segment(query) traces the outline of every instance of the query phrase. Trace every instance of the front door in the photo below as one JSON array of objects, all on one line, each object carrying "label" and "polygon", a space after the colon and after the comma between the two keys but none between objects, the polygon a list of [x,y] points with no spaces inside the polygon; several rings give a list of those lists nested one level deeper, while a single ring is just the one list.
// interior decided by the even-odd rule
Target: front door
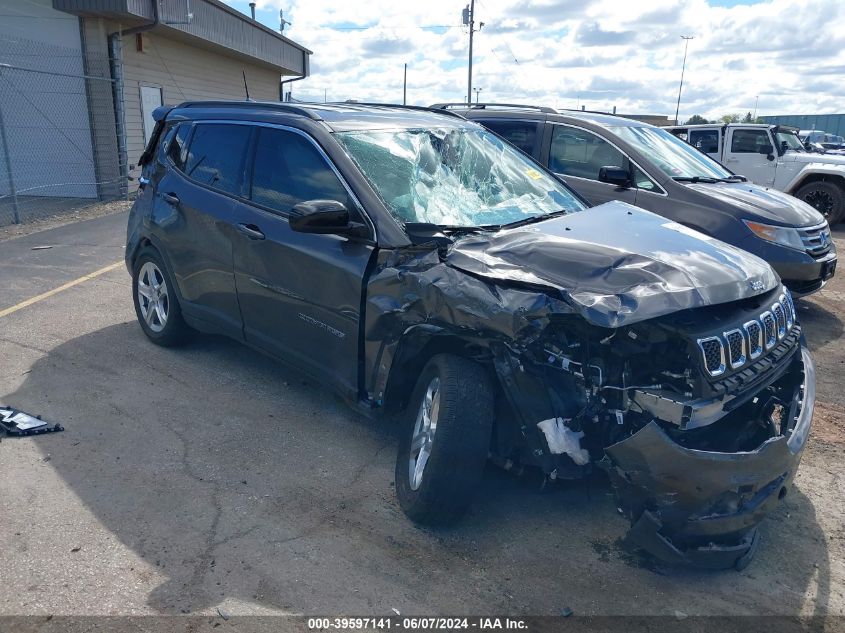
[{"label": "front door", "polygon": [[329,382],[353,397],[358,393],[358,346],[364,275],[374,248],[370,242],[329,235],[299,233],[292,230],[288,222],[297,203],[310,200],[336,200],[345,205],[353,216],[363,214],[330,165],[328,159],[309,137],[298,131],[260,126],[253,156],[248,201],[237,203],[235,228],[239,233],[234,250],[234,269],[246,340],[298,365],[316,377]]},{"label": "front door", "polygon": [[[768,130],[764,128],[729,128],[724,163],[734,173],[745,176],[755,184],[768,187],[774,185],[778,160]],[[768,147],[772,149],[768,152],[764,151]]]},{"label": "front door", "polygon": [[551,142],[546,163],[549,169],[560,177],[593,205],[597,205],[613,200],[617,200],[635,204],[637,192],[636,188],[623,188],[599,181],[599,171],[601,167],[617,167],[629,170],[630,162],[620,150],[603,138],[582,128],[561,124],[552,124]]}]

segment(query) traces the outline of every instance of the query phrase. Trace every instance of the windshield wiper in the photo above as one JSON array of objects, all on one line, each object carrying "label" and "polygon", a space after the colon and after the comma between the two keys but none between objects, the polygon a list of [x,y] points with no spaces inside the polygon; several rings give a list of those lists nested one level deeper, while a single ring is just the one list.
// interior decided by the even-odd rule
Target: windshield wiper
[{"label": "windshield wiper", "polygon": [[483,228],[494,229],[515,228],[547,220],[556,217],[569,214],[569,211],[565,209],[560,209],[562,210],[552,212],[542,215],[529,217],[509,223],[498,225],[488,225]]},{"label": "windshield wiper", "polygon": [[687,177],[678,176],[672,178],[677,182],[706,183],[706,184],[721,183],[731,183],[746,182],[747,178],[743,176],[734,174],[728,177],[722,178],[697,176]]},{"label": "windshield wiper", "polygon": [[704,183],[714,183],[718,182],[724,179],[718,179],[713,177],[697,176],[673,176],[673,180],[677,182]]},{"label": "windshield wiper", "polygon": [[429,234],[438,233],[450,234],[467,233],[476,233],[489,230],[487,227],[475,226],[439,225],[441,224],[422,222],[406,222],[404,225],[408,232]]}]

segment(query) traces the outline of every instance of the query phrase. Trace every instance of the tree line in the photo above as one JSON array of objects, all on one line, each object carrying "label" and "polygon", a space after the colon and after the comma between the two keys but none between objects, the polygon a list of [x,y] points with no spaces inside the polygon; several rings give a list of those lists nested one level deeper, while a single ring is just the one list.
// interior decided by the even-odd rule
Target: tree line
[{"label": "tree line", "polygon": [[747,112],[744,116],[737,113],[727,113],[718,118],[713,120],[709,120],[700,115],[696,114],[689,118],[685,123],[685,125],[689,125],[715,123],[765,123],[761,117],[754,117],[751,112]]}]

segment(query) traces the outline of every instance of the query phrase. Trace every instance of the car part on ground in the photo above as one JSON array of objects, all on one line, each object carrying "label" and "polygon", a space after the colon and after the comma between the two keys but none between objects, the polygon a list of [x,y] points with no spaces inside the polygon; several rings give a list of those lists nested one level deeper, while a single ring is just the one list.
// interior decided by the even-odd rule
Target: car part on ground
[{"label": "car part on ground", "polygon": [[40,416],[33,416],[17,409],[9,407],[0,406],[0,429],[4,430],[8,435],[15,436],[24,436],[63,431],[64,427],[58,423],[52,424],[42,420]]},{"label": "car part on ground", "polygon": [[415,108],[346,104],[312,106],[250,103],[192,104],[156,112],[157,126],[143,163],[148,182],[130,214],[126,255],[138,318],[148,337],[164,344],[181,340],[179,325],[227,335],[282,358],[332,386],[373,415],[406,410],[396,461],[396,489],[401,507],[415,521],[438,524],[456,519],[467,507],[488,455],[498,464],[540,469],[549,480],[585,477],[598,465],[609,472],[619,506],[632,523],[631,539],[667,560],[711,567],[743,566],[754,550],[757,524],[789,489],[812,418],[815,381],[790,294],[766,262],[680,224],[620,202],[588,210],[580,197],[526,156],[464,118]]}]

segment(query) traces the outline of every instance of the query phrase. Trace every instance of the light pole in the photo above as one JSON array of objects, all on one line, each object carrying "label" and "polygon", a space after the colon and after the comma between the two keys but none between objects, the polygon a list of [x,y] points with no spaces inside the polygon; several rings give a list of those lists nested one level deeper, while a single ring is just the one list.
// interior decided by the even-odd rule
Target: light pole
[{"label": "light pole", "polygon": [[406,105],[407,101],[406,102],[407,92],[407,63],[405,63],[404,66],[403,90],[403,105]]},{"label": "light pole", "polygon": [[480,103],[479,102],[479,93],[484,89],[482,88],[473,88],[473,89],[476,94],[476,104]]},{"label": "light pole", "polygon": [[[473,39],[475,30],[474,11],[475,0],[470,0],[470,4],[465,7],[462,13],[462,24],[469,27],[469,44],[468,67],[468,77],[467,104],[471,104],[472,88],[473,43]],[[478,31],[485,25],[480,21]]]},{"label": "light pole", "polygon": [[682,70],[677,103],[676,110],[676,115],[675,120],[677,125],[679,123],[678,118],[679,112],[679,108],[684,77],[685,65],[687,54],[689,40],[695,39],[693,36],[687,36],[681,35],[681,38],[685,40],[684,56],[683,59]]}]

